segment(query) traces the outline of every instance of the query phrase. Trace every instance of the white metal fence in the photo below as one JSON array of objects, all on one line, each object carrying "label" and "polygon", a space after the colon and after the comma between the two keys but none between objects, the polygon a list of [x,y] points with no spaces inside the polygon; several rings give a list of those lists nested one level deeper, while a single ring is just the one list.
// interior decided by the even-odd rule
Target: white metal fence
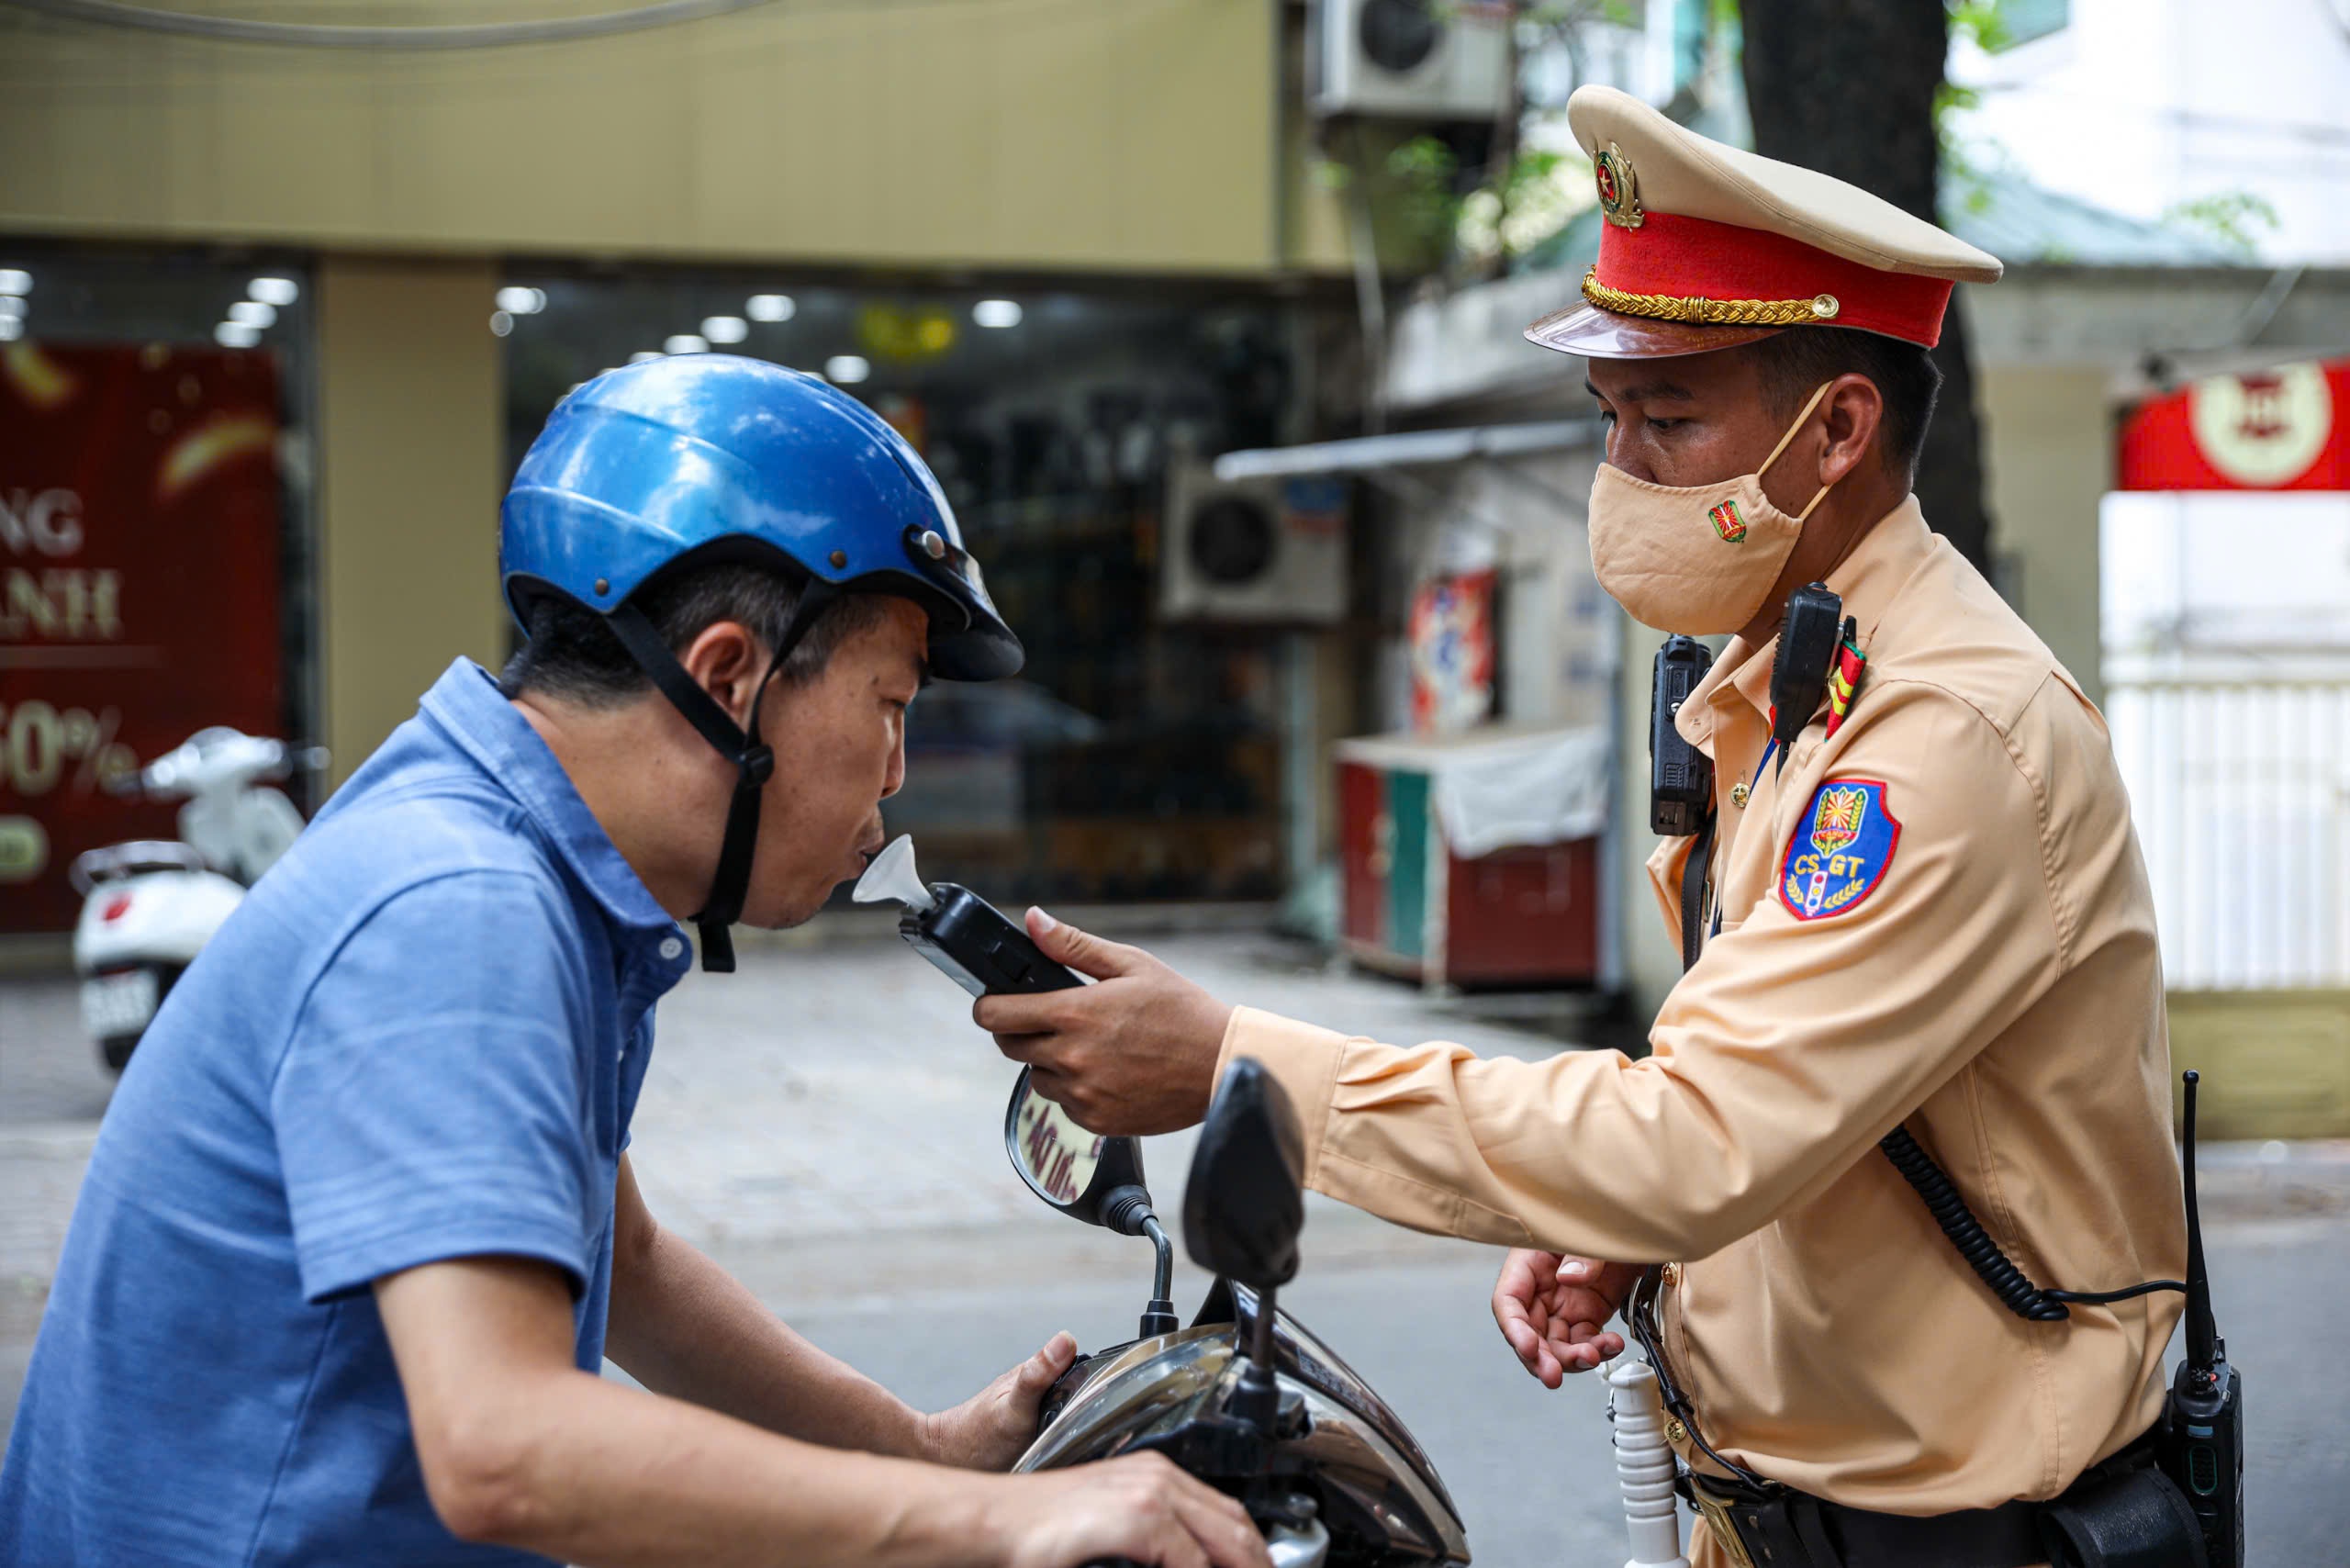
[{"label": "white metal fence", "polygon": [[2174,989],[2268,989],[2350,986],[2350,671],[2277,675],[2143,673],[2109,667],[2106,710],[2154,888],[2167,983]]}]

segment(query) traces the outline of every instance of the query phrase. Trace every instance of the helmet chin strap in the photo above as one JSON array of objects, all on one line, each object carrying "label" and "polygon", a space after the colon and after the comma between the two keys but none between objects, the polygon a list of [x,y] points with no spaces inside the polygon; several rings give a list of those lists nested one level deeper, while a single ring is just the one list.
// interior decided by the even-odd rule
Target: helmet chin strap
[{"label": "helmet chin strap", "polygon": [[746,727],[739,726],[711,695],[690,677],[640,608],[626,601],[606,614],[605,621],[634,660],[688,721],[737,771],[715,874],[704,904],[694,915],[705,972],[733,972],[736,967],[730,928],[741,916],[757,842],[762,791],[775,767],[772,749],[757,740],[760,711],[766,691],[790,655],[837,592],[819,578],[811,581],[798,601],[754,695]]}]

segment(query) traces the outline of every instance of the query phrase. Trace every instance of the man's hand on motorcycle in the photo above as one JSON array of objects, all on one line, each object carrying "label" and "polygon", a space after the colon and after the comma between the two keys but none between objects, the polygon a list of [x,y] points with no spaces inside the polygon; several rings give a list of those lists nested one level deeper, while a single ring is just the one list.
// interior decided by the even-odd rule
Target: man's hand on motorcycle
[{"label": "man's hand on motorcycle", "polygon": [[1032,908],[1025,918],[1029,933],[1044,954],[1100,983],[1073,990],[981,997],[973,1016],[1010,1058],[1030,1066],[1032,1085],[1090,1130],[1108,1135],[1152,1135],[1178,1130],[1201,1121],[1212,1097],[1216,1062],[1233,1010],[1140,948],[1103,940]]},{"label": "man's hand on motorcycle", "polygon": [[1504,1261],[1492,1300],[1492,1310],[1500,1331],[1528,1372],[1550,1388],[1559,1388],[1567,1373],[1589,1371],[1624,1352],[1623,1337],[1605,1328],[1638,1280],[1641,1270],[1633,1265],[1600,1262],[1537,1250],[1512,1249]]},{"label": "man's hand on motorcycle", "polygon": [[1038,1352],[996,1378],[978,1394],[953,1409],[924,1417],[927,1454],[936,1462],[978,1470],[1008,1471],[1036,1437],[1040,1403],[1054,1383],[1071,1366],[1079,1350],[1075,1338],[1066,1331],[1055,1335]]},{"label": "man's hand on motorcycle", "polygon": [[1009,1494],[1014,1514],[1008,1518],[1009,1568],[1077,1568],[1103,1560],[1122,1559],[1159,1568],[1271,1568],[1263,1537],[1239,1503],[1188,1476],[1159,1453],[1143,1452],[1064,1470],[1017,1477]]}]

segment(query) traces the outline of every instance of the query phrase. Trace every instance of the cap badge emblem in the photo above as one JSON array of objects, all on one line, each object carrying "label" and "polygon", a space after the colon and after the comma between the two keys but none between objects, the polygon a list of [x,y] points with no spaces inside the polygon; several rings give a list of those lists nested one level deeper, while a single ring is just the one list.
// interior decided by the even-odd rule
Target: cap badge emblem
[{"label": "cap badge emblem", "polygon": [[1595,158],[1595,179],[1600,205],[1606,220],[1627,229],[1637,229],[1644,223],[1645,214],[1638,197],[1636,178],[1631,164],[1617,144],[1611,142]]},{"label": "cap badge emblem", "polygon": [[1735,498],[1722,502],[1709,510],[1708,517],[1718,535],[1725,542],[1734,543],[1741,543],[1747,532],[1747,524],[1740,515]]}]

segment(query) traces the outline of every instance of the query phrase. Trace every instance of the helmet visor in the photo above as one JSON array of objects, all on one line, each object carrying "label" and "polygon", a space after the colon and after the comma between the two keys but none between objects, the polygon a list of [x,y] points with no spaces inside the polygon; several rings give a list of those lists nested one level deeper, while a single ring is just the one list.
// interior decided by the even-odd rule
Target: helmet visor
[{"label": "helmet visor", "polygon": [[1003,622],[987,590],[979,565],[957,541],[943,530],[915,525],[906,528],[903,540],[910,568],[953,608],[960,624],[933,623],[933,665],[946,678],[988,680],[1016,673],[1023,661],[1019,642]]}]

